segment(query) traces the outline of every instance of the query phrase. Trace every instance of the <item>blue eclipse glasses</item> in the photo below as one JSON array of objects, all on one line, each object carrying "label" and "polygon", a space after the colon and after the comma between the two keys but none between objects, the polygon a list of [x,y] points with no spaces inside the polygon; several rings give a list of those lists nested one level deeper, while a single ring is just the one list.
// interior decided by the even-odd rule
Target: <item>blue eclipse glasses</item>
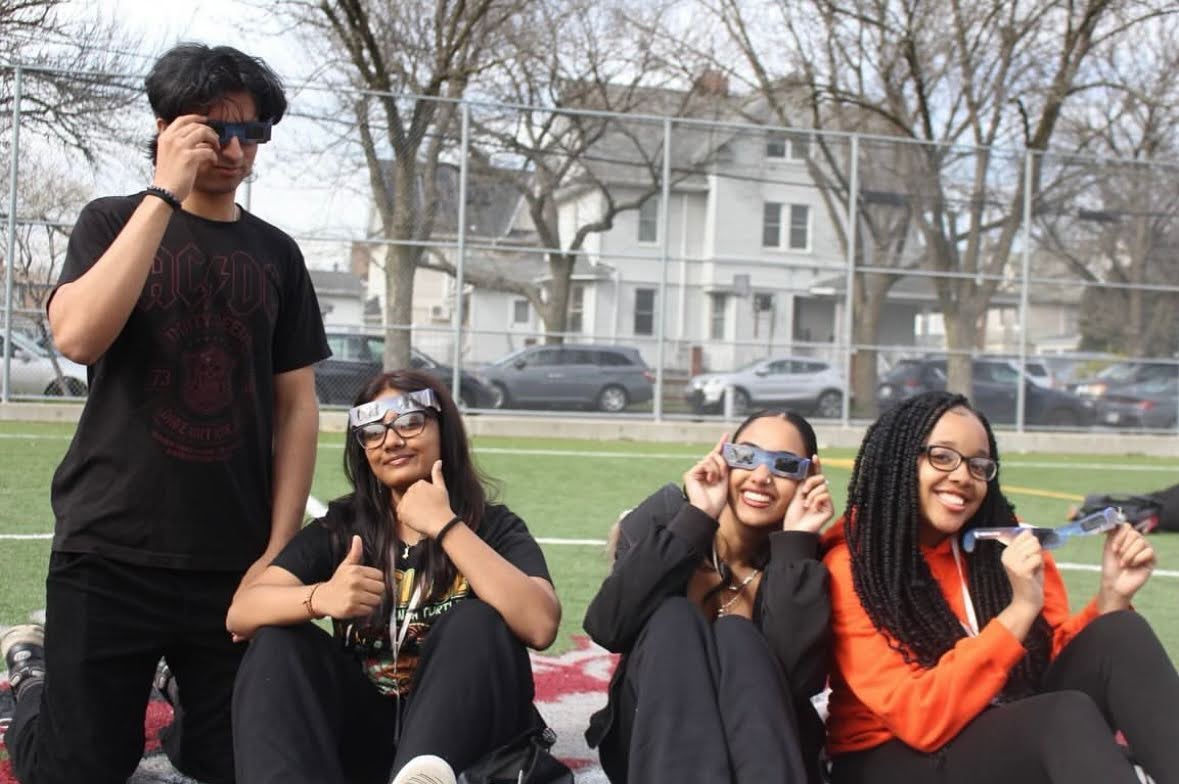
[{"label": "blue eclipse glasses", "polygon": [[1016,536],[1025,531],[1030,531],[1040,542],[1042,548],[1048,550],[1060,548],[1072,537],[1104,533],[1120,525],[1125,519],[1119,510],[1113,507],[1108,507],[1071,523],[1057,528],[1016,526],[1012,527],[977,528],[966,531],[962,538],[962,549],[969,553],[975,549],[977,541],[997,539]]},{"label": "blue eclipse glasses", "polygon": [[209,120],[205,123],[218,134],[219,143],[224,146],[228,144],[233,138],[238,138],[243,145],[266,143],[271,139],[272,121],[227,122],[215,120]]},{"label": "blue eclipse glasses", "polygon": [[722,456],[729,467],[752,471],[761,465],[766,465],[773,476],[798,480],[804,479],[808,474],[811,461],[788,451],[768,451],[749,444],[733,443],[724,443],[722,447]]}]

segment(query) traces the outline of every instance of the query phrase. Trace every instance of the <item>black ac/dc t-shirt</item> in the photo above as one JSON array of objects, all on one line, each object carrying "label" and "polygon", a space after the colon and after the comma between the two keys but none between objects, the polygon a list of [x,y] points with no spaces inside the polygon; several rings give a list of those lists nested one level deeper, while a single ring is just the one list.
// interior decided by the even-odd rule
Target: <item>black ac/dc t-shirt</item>
[{"label": "black ac/dc t-shirt", "polygon": [[[366,674],[382,694],[407,694],[421,651],[432,624],[461,601],[475,595],[461,572],[441,596],[419,604],[410,617],[409,627],[395,662],[388,616],[333,621],[335,637],[361,659]],[[528,576],[551,580],[542,551],[522,520],[505,506],[488,504],[476,532],[489,546]],[[271,563],[288,571],[305,584],[328,581],[345,555],[322,520],[316,520],[304,528]],[[394,618],[399,628],[403,623],[424,555],[424,544],[419,544],[397,553],[395,571],[399,594]],[[351,541],[350,533],[340,541]]]},{"label": "black ac/dc t-shirt", "polygon": [[[52,501],[56,519],[54,551],[97,553],[131,563],[185,569],[244,571],[263,551],[270,535],[274,375],[309,365],[329,355],[318,305],[301,253],[291,237],[242,209],[238,221],[219,223],[177,210],[170,220],[141,293],[126,324],[108,350],[89,369],[90,393],[72,442],[52,481]],[[58,285],[80,278],[105,252],[145,196],[141,195],[97,199],[84,208],[73,230]]]}]

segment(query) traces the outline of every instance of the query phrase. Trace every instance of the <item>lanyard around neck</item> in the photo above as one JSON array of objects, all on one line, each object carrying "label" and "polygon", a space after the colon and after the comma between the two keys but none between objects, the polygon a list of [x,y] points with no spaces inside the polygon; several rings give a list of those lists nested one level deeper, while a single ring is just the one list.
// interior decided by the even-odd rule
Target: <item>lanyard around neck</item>
[{"label": "lanyard around neck", "polygon": [[401,648],[408,631],[413,615],[417,608],[422,594],[422,587],[419,581],[415,586],[410,599],[406,607],[406,612],[401,624],[397,623],[396,615],[399,605],[396,594],[394,598],[393,608],[390,618],[390,641],[392,646],[394,663],[396,662]]},{"label": "lanyard around neck", "polygon": [[962,626],[970,636],[977,636],[979,632],[979,627],[974,607],[962,566],[957,536],[951,536],[951,548],[959,580],[967,622],[962,622]]}]

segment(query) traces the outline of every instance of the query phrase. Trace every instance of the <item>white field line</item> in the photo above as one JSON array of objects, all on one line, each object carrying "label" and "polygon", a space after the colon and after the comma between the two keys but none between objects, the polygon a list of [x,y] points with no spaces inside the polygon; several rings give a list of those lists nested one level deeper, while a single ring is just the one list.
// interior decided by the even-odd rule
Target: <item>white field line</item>
[{"label": "white field line", "polygon": [[[536,541],[543,545],[604,547],[608,542],[603,539],[591,539],[538,537]],[[47,540],[52,538],[52,533],[39,533],[35,534],[0,534],[0,540]],[[1101,567],[1097,565],[1068,562],[1057,562],[1057,568],[1063,570],[1099,572]],[[1152,575],[1170,578],[1179,578],[1179,570],[1172,570],[1156,569]]]}]

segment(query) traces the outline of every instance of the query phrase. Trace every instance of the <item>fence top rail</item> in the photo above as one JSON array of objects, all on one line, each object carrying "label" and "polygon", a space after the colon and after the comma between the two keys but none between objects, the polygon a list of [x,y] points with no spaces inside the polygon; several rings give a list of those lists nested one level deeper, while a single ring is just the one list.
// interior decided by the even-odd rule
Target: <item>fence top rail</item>
[{"label": "fence top rail", "polygon": [[[349,85],[299,81],[287,83],[292,90],[337,94],[342,91],[363,95],[414,101],[427,101],[481,107],[512,109],[518,111],[539,111],[576,116],[614,118],[656,123],[671,121],[673,125],[729,130],[737,132],[764,133],[768,131],[815,134],[848,142],[854,139],[927,148],[955,150],[968,153],[1004,153],[1016,157],[1039,156],[1043,160],[1047,157],[1066,162],[1158,166],[1179,166],[1172,162],[1100,156],[1083,156],[1064,151],[998,146],[992,147],[936,140],[926,140],[894,135],[745,122],[729,121],[635,112],[619,112],[582,108],[533,105],[509,101],[438,96],[367,89]],[[23,71],[63,75],[78,78],[131,79],[142,80],[146,74],[73,69],[0,60],[0,71]]]}]

